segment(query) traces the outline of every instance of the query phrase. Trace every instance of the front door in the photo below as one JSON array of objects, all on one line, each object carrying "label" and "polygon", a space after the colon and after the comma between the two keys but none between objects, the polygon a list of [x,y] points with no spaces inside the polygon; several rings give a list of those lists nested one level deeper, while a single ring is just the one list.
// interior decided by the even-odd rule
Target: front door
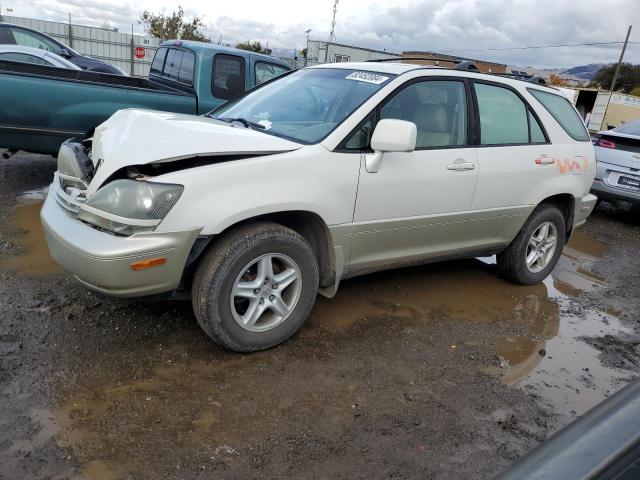
[{"label": "front door", "polygon": [[393,118],[414,122],[417,127],[416,151],[408,153],[385,153],[379,171],[375,173],[368,173],[362,161],[354,218],[354,225],[350,264],[353,270],[419,261],[432,256],[449,254],[465,250],[469,246],[465,239],[465,225],[471,207],[478,174],[477,153],[471,142],[467,86],[463,80],[439,78],[415,81],[390,95],[378,109],[378,119]]}]

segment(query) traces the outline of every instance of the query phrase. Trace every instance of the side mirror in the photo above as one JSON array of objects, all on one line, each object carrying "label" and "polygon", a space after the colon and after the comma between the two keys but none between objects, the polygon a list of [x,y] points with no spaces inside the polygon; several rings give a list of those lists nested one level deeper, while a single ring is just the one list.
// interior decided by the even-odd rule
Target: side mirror
[{"label": "side mirror", "polygon": [[66,59],[72,58],[72,56],[70,52],[65,48],[63,48],[59,51],[58,55]]},{"label": "side mirror", "polygon": [[412,122],[395,119],[382,119],[377,124],[371,139],[371,146],[375,153],[366,155],[366,168],[369,173],[375,173],[379,170],[384,152],[411,152],[415,150],[417,131],[416,125]]}]

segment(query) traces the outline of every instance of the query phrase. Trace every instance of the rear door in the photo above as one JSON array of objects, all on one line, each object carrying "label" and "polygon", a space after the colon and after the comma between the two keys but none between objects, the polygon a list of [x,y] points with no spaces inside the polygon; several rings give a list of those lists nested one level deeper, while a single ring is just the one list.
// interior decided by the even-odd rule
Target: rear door
[{"label": "rear door", "polygon": [[538,186],[552,179],[558,173],[554,163],[554,150],[540,121],[533,110],[516,90],[504,84],[475,80],[473,84],[474,98],[478,119],[477,127],[479,177],[473,205],[474,221],[469,224],[468,236],[480,246],[489,247],[508,243],[514,238],[532,209],[528,201],[531,197],[530,193]]},{"label": "rear door", "polygon": [[[468,247],[465,235],[465,224],[471,208],[478,173],[475,149],[472,144],[471,129],[471,114],[468,84],[462,79],[448,77],[430,78],[410,82],[394,92],[379,106],[375,115],[376,119],[393,118],[415,122],[418,132],[415,152],[406,153],[385,153],[380,170],[370,174],[362,164],[354,217],[354,229],[350,264],[356,268],[365,268],[378,265],[418,261],[428,257],[461,251]],[[355,132],[354,139],[364,137],[368,133]],[[364,123],[363,128],[372,130],[371,124]]]}]

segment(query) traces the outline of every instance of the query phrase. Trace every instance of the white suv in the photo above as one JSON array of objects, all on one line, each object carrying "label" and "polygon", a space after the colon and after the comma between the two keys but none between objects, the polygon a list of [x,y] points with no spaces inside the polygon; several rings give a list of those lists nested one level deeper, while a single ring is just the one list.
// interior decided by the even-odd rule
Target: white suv
[{"label": "white suv", "polygon": [[473,72],[403,64],[347,63],[315,66],[287,74],[250,91],[203,117],[139,110],[121,110],[96,129],[93,138],[82,143],[68,142],[61,147],[56,174],[41,214],[52,256],[90,289],[116,296],[137,296],[189,290],[198,323],[216,342],[235,351],[254,351],[280,344],[300,328],[311,310],[317,293],[333,297],[341,279],[377,270],[452,258],[497,254],[498,271],[507,279],[524,284],[539,282],[551,272],[571,231],[586,221],[597,199],[589,193],[595,170],[594,151],[588,135],[573,106],[556,90],[533,83]]}]

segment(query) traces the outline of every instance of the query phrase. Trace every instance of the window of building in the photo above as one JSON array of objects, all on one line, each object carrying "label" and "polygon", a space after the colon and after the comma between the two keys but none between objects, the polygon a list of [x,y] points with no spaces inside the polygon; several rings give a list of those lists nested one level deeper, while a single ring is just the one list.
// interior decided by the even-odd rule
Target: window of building
[{"label": "window of building", "polygon": [[424,81],[411,84],[397,93],[380,108],[380,119],[391,118],[405,120],[415,123],[417,128],[416,148],[428,148],[452,146],[462,146],[467,144],[467,101],[464,83],[460,81]]},{"label": "window of building", "polygon": [[535,89],[527,89],[549,112],[562,127],[573,139],[581,141],[588,141],[590,137],[581,119],[569,101],[563,96]]},{"label": "window of building", "polygon": [[214,97],[226,100],[234,98],[245,91],[245,62],[244,58],[238,56],[225,54],[216,54],[214,61],[213,71],[212,92]]},{"label": "window of building", "polygon": [[335,57],[334,62],[337,63],[349,62],[350,61],[350,57],[347,55],[339,54],[335,54]]},{"label": "window of building", "polygon": [[289,69],[283,66],[265,62],[260,61],[255,63],[255,71],[256,85],[263,83],[273,78],[289,71]]},{"label": "window of building", "polygon": [[528,112],[527,107],[517,94],[506,88],[479,83],[475,83],[474,86],[478,103],[481,135],[481,144],[486,145],[517,144],[524,144],[529,143]]}]

